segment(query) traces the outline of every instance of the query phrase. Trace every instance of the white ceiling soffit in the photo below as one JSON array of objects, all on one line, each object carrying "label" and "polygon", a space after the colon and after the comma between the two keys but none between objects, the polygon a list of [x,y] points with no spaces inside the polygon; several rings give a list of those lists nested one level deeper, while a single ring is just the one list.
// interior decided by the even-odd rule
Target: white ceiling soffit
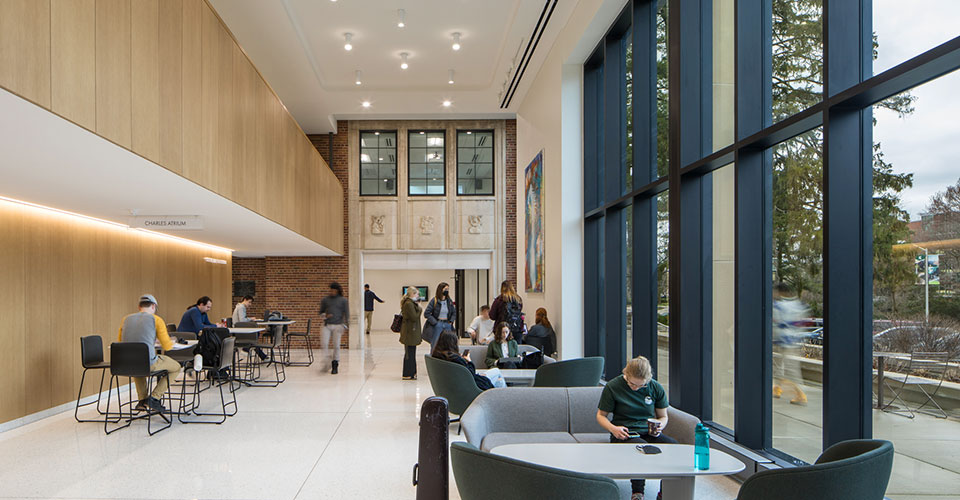
[{"label": "white ceiling soffit", "polygon": [[[512,117],[577,2],[550,0],[337,0],[211,0],[212,4],[250,58],[307,133],[332,133],[337,119],[479,119]],[[504,107],[504,95],[519,72],[509,105]],[[452,50],[454,32],[461,33],[461,51]],[[405,10],[405,28],[397,28],[398,10]],[[352,51],[344,51],[345,33],[352,33]],[[402,71],[400,53],[409,53],[409,68]],[[454,71],[454,85],[448,84],[449,69]],[[355,84],[357,70],[361,71],[361,86]],[[364,101],[371,103],[369,109],[362,106]],[[449,107],[442,106],[445,100],[452,102]]]},{"label": "white ceiling soffit", "polygon": [[205,229],[193,231],[159,231],[194,241],[233,249],[235,256],[291,255],[302,256],[327,256],[336,254],[327,248],[249,210],[11,93],[0,88],[0,196],[6,197],[127,225],[132,209],[140,215],[201,215]]}]

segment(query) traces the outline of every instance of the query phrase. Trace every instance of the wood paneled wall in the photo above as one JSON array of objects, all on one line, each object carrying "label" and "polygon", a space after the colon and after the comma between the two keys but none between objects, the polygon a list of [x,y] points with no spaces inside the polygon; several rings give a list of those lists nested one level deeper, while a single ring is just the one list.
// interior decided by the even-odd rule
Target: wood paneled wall
[{"label": "wood paneled wall", "polygon": [[342,189],[339,182],[270,87],[260,75],[210,5],[205,0],[0,0],[0,86],[9,90],[231,200],[339,253],[343,251]]},{"label": "wood paneled wall", "polygon": [[[153,293],[160,303],[159,314],[168,323],[178,323],[183,311],[200,296],[209,295],[215,303],[210,318],[228,317],[231,312],[231,257],[229,253],[35,208],[0,200],[0,296],[0,365],[4,370],[0,391],[0,424],[74,400],[76,396],[81,373],[79,338],[91,334],[102,335],[105,347],[115,340],[122,317],[137,310],[137,298],[144,293]],[[95,392],[99,374],[87,378],[86,396]],[[206,263],[204,257],[224,258],[228,265]]]}]

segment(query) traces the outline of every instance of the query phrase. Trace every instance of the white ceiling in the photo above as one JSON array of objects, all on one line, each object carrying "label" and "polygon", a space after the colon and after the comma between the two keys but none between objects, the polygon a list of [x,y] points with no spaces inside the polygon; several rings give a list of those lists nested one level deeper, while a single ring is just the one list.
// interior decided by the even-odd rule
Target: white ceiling
[{"label": "white ceiling", "polygon": [[233,249],[236,256],[291,255],[337,255],[330,250],[245,208],[13,94],[0,88],[0,196],[7,197],[127,225],[133,209],[141,215],[201,215],[205,229],[196,231],[160,231],[199,242]]},{"label": "white ceiling", "polygon": [[[576,3],[558,2],[509,107],[501,110],[499,96],[514,75],[547,0],[296,0],[210,0],[239,43],[307,133],[335,132],[335,119],[447,118],[511,118]],[[461,32],[461,51],[452,51],[453,32]],[[409,52],[409,70],[400,69],[401,52]],[[353,33],[351,52],[344,50],[344,33]],[[397,28],[398,12],[404,8],[406,28]],[[362,71],[362,86],[355,85],[355,70]],[[455,85],[447,84],[449,69],[455,71]],[[444,99],[453,102],[449,109],[442,106]],[[362,101],[370,101],[370,108],[362,108]]]}]

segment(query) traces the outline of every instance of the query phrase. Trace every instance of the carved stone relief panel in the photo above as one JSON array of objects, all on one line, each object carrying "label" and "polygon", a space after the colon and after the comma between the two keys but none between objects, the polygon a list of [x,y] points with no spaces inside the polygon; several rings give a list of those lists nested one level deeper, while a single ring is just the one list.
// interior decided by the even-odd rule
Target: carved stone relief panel
[{"label": "carved stone relief panel", "polygon": [[397,201],[381,201],[360,201],[362,217],[360,226],[362,247],[368,249],[392,249],[397,248]]},{"label": "carved stone relief panel", "polygon": [[437,249],[444,248],[445,234],[445,218],[446,202],[442,200],[418,201],[408,201],[407,208],[409,214],[410,240],[412,249]]},{"label": "carved stone relief panel", "polygon": [[465,249],[494,249],[496,244],[495,235],[495,200],[460,200],[457,205],[458,213],[458,233],[459,247]]}]

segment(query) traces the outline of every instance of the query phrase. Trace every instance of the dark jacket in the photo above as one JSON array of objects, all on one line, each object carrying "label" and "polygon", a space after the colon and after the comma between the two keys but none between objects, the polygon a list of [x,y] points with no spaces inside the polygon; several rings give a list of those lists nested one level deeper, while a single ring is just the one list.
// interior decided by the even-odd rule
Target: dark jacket
[{"label": "dark jacket", "polygon": [[[424,339],[429,341],[431,344],[435,344],[436,340],[442,332],[438,330],[436,326],[439,322],[439,317],[442,300],[438,300],[436,297],[430,300],[424,312],[424,316],[425,322],[423,334]],[[448,312],[447,322],[451,329],[455,326],[457,313],[455,303],[449,297],[446,301]]]},{"label": "dark jacket", "polygon": [[403,344],[407,346],[417,346],[422,342],[421,335],[421,307],[414,301],[406,298],[402,300],[401,310],[401,314],[403,318],[399,340]]},{"label": "dark jacket", "polygon": [[[508,315],[508,310],[507,305],[509,301],[505,300],[501,294],[500,296],[496,297],[491,305],[489,313],[490,317],[496,322],[494,323],[506,322],[509,320]],[[515,329],[515,325],[511,325],[511,332],[516,340],[522,339],[523,333],[522,329]],[[519,301],[520,305],[522,311],[522,301]]]},{"label": "dark jacket", "polygon": [[325,324],[332,325],[347,325],[349,322],[349,305],[347,297],[336,295],[334,296],[327,296],[322,299],[320,308],[319,310],[320,314],[327,314],[330,316],[325,320]]},{"label": "dark jacket", "polygon": [[530,328],[524,339],[524,343],[535,346],[546,356],[553,356],[556,352],[556,344],[557,346],[556,334],[552,327],[547,327],[542,324],[537,324]]},{"label": "dark jacket", "polygon": [[364,311],[374,311],[374,302],[384,303],[384,301],[377,296],[372,290],[366,290],[364,296]]},{"label": "dark jacket", "polygon": [[[496,367],[498,361],[502,356],[502,349],[501,344],[494,340],[489,343],[486,354],[485,363],[488,369]],[[508,357],[514,357],[518,356],[518,345],[516,341],[511,339],[507,341],[508,349]]]},{"label": "dark jacket", "polygon": [[191,306],[183,315],[177,328],[177,331],[182,332],[200,333],[203,328],[216,326],[210,322],[206,313],[200,312],[197,306]]},{"label": "dark jacket", "polygon": [[474,381],[479,389],[484,390],[490,389],[494,387],[490,379],[482,375],[476,373],[476,369],[474,364],[472,361],[468,361],[460,355],[455,355],[452,359],[444,358],[438,358],[448,361],[459,364],[467,368],[474,377]]}]

